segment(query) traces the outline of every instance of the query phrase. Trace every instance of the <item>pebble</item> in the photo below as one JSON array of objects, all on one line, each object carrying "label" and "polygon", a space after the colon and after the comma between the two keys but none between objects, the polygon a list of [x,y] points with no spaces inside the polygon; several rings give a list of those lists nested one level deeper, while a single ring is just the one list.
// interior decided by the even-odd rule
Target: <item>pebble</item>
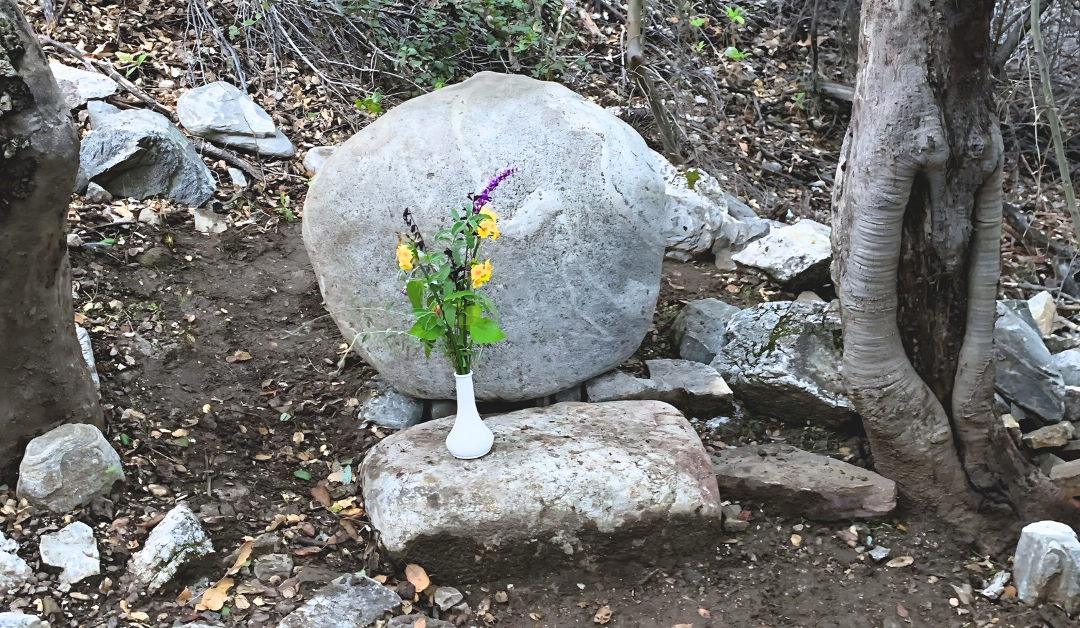
[{"label": "pebble", "polygon": [[874,561],[875,563],[880,562],[885,559],[889,557],[891,550],[887,548],[879,546],[876,546],[869,551],[870,556]]},{"label": "pebble", "polygon": [[448,587],[440,587],[436,589],[434,596],[434,601],[442,611],[446,611],[462,602],[464,598],[462,594],[456,588]]}]

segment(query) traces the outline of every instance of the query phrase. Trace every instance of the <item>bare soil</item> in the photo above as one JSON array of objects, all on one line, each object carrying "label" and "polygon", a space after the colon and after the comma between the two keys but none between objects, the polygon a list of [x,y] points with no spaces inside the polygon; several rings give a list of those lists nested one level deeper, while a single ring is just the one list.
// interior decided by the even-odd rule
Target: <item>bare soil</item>
[{"label": "bare soil", "polygon": [[[331,500],[356,499],[334,515],[311,493],[338,464],[358,463],[367,448],[391,432],[358,422],[355,407],[369,392],[373,370],[351,354],[341,363],[344,344],[324,309],[300,236],[299,223],[273,219],[209,236],[195,233],[191,221],[174,214],[162,228],[119,229],[124,245],[72,253],[80,284],[77,304],[91,328],[108,416],[108,437],[122,455],[128,485],[73,517],[90,523],[102,539],[103,574],[61,591],[55,569],[39,564],[36,538],[66,523],[54,516],[32,515],[10,500],[2,518],[4,533],[21,541],[20,553],[39,575],[36,585],[1,601],[4,607],[50,611],[54,626],[172,625],[193,620],[254,628],[274,625],[333,575],[363,569],[393,585],[404,579],[403,565],[391,565],[380,558],[355,484],[328,483]],[[852,548],[835,535],[853,522],[820,523],[777,519],[755,504],[741,504],[754,513],[747,533],[720,536],[694,556],[672,557],[658,564],[588,562],[575,570],[545,573],[543,565],[522,565],[521,578],[484,584],[434,583],[462,588],[471,613],[452,612],[448,618],[469,626],[555,627],[591,625],[604,606],[611,610],[609,626],[784,627],[945,626],[1045,626],[1034,613],[1009,601],[949,604],[957,585],[980,588],[993,570],[1009,567],[974,556],[934,520],[903,508],[892,518],[857,528],[859,548]],[[218,555],[214,561],[184,572],[158,594],[143,597],[122,588],[125,561],[139,548],[155,518],[181,499],[189,502],[211,532]],[[671,355],[667,326],[680,306],[690,299],[714,296],[741,304],[791,296],[751,277],[726,278],[707,263],[667,263],[655,333],[641,352]],[[250,566],[239,573],[225,614],[193,609],[199,590],[225,575],[225,556],[284,516],[294,515],[275,529],[298,566],[292,582],[254,584]],[[871,461],[860,436],[789,427],[767,418],[736,414],[720,424],[695,421],[707,447],[780,440],[865,465]],[[123,246],[168,248],[172,261],[149,269],[123,253]],[[866,557],[867,534],[895,557],[912,556],[911,566],[889,568]],[[413,604],[413,612],[433,613],[426,595]],[[185,604],[176,603],[185,588],[197,595]],[[507,603],[495,601],[499,591],[507,593]],[[15,495],[0,491],[0,504]]]}]

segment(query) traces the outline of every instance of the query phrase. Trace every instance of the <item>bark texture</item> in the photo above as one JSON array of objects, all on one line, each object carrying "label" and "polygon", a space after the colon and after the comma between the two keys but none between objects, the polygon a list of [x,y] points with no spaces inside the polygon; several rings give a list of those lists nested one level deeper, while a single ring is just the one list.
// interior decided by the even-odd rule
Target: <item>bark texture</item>
[{"label": "bark texture", "polygon": [[66,213],[78,166],[78,137],[62,97],[29,25],[21,14],[15,0],[0,0],[0,357],[0,471],[16,464],[28,440],[65,422],[86,422],[101,425],[102,414],[87,366],[83,360],[74,327],[70,269],[65,236]]},{"label": "bark texture", "polygon": [[904,494],[935,512],[989,551],[1000,551],[1018,535],[1020,522],[1049,516],[1075,523],[1077,515],[1052,484],[1019,453],[993,407],[993,331],[1000,264],[1002,146],[989,78],[991,0],[864,0],[860,34],[858,76],[852,116],[838,168],[834,197],[834,249],[844,331],[844,376],[848,392],[864,421],[879,472],[896,481]]}]

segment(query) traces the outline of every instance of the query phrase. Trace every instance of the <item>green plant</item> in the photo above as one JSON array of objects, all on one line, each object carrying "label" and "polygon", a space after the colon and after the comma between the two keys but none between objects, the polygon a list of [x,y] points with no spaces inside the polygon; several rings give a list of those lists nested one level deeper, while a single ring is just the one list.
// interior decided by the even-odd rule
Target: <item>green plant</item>
[{"label": "green plant", "polygon": [[140,53],[137,57],[133,54],[121,52],[115,53],[118,60],[125,64],[129,65],[125,73],[125,77],[130,77],[132,73],[141,68],[141,66],[149,57],[148,53]]},{"label": "green plant", "polygon": [[740,61],[748,58],[752,55],[748,52],[739,51],[736,47],[732,46],[726,49],[724,55],[733,60]]},{"label": "green plant", "polygon": [[241,28],[245,28],[253,25],[263,18],[262,13],[255,13],[253,18],[245,19],[239,27],[235,24],[229,26],[229,35],[230,39],[234,39],[241,33]]},{"label": "green plant", "polygon": [[699,41],[694,45],[694,49],[696,52],[700,52],[704,49],[705,43],[704,41]]},{"label": "green plant", "polygon": [[356,99],[354,106],[358,109],[365,110],[374,115],[379,115],[382,110],[381,99],[382,101],[382,94],[377,91],[362,99]]},{"label": "green plant", "polygon": [[291,201],[287,194],[284,191],[279,194],[278,204],[274,209],[275,213],[283,217],[289,224],[295,220],[295,216],[290,207]]},{"label": "green plant", "polygon": [[746,12],[740,7],[725,7],[725,14],[729,20],[736,24],[741,25],[745,24],[745,20]]},{"label": "green plant", "polygon": [[698,28],[702,27],[707,21],[707,18],[702,16],[703,17],[692,18],[689,22],[691,26]]},{"label": "green plant", "polygon": [[481,354],[476,348],[497,342],[505,337],[496,320],[496,309],[490,298],[477,290],[491,278],[493,269],[489,259],[480,263],[480,248],[485,238],[498,239],[499,233],[496,214],[488,205],[491,192],[515,170],[508,169],[495,176],[480,194],[473,198],[472,206],[460,211],[454,207],[451,211],[452,225],[437,232],[429,249],[407,208],[403,215],[409,234],[400,234],[396,253],[400,272],[416,322],[407,333],[421,340],[427,357],[439,342],[459,375],[469,374]]},{"label": "green plant", "polygon": [[700,172],[696,169],[688,169],[684,174],[689,189],[694,190],[695,185],[701,177]]},{"label": "green plant", "polygon": [[792,108],[799,110],[803,110],[806,93],[804,92],[799,92],[793,96],[792,101]]}]

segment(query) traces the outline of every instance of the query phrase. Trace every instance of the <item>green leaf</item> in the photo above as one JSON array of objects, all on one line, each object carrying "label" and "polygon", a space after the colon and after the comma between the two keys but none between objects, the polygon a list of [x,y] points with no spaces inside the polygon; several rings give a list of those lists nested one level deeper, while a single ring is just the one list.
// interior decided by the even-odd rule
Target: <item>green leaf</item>
[{"label": "green leaf", "polygon": [[173,444],[177,446],[186,448],[190,446],[190,439],[187,437],[180,437],[173,440]]},{"label": "green leaf", "polygon": [[415,309],[422,308],[422,299],[423,285],[420,280],[412,280],[407,283],[407,292],[410,302]]},{"label": "green leaf", "polygon": [[352,470],[350,465],[346,465],[343,469],[342,478],[342,484],[350,484],[352,480]]},{"label": "green leaf", "polygon": [[304,480],[311,480],[312,478],[311,474],[308,471],[301,469],[294,471],[293,475],[298,478]]},{"label": "green leaf", "polygon": [[471,305],[466,308],[466,321],[470,326],[470,334],[471,332],[471,326],[480,322],[482,318],[481,308],[477,305]]},{"label": "green leaf", "polygon": [[497,342],[505,338],[504,334],[495,322],[487,318],[483,318],[476,323],[469,325],[469,330],[473,341],[477,344],[489,344]]},{"label": "green leaf", "polygon": [[694,187],[697,181],[700,180],[701,176],[699,171],[695,169],[691,169],[686,171],[684,175],[686,179],[688,186],[689,190],[694,190]]},{"label": "green leaf", "polygon": [[130,446],[132,439],[126,434],[121,432],[120,437],[121,443],[125,446]]},{"label": "green leaf", "polygon": [[129,63],[133,62],[134,58],[132,54],[121,52],[117,52],[116,56],[121,62]]},{"label": "green leaf", "polygon": [[422,322],[418,321],[407,333],[422,340],[437,340],[441,334],[441,330],[433,328],[426,328]]}]

